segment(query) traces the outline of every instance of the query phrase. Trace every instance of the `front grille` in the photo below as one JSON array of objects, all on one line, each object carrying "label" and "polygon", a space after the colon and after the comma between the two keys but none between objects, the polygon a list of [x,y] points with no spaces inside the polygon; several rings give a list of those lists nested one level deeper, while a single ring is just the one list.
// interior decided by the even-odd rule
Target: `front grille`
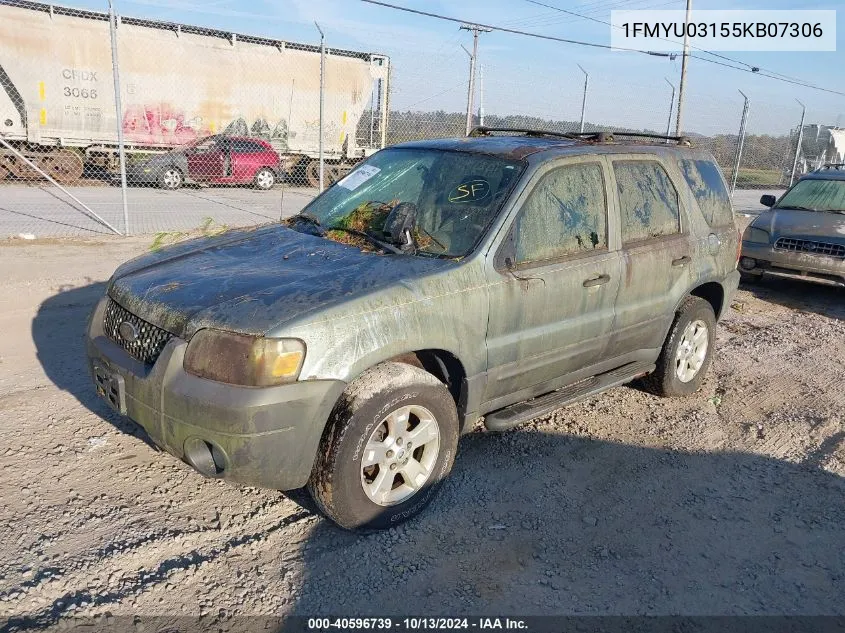
[{"label": "front grille", "polygon": [[837,257],[845,258],[845,245],[816,241],[782,237],[777,240],[775,244],[776,249],[796,252],[800,252]]},{"label": "front grille", "polygon": [[[163,349],[172,336],[170,333],[147,322],[123,308],[113,300],[109,298],[105,312],[104,327],[107,336],[119,345],[128,353],[138,360],[146,364],[154,364]],[[121,335],[120,328],[123,323],[128,323],[137,334],[137,338],[133,340],[128,340]]]}]

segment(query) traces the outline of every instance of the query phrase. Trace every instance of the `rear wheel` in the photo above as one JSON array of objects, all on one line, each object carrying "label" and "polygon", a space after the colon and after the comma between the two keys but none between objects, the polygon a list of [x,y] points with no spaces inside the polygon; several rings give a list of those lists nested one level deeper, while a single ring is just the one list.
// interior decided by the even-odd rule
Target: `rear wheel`
[{"label": "rear wheel", "polygon": [[657,362],[656,370],[644,379],[644,385],[655,394],[663,396],[682,396],[692,394],[700,388],[712,360],[715,338],[716,319],[713,308],[709,302],[698,297],[691,296],[686,299],[677,312],[671,329]]},{"label": "rear wheel", "polygon": [[260,190],[269,190],[274,186],[276,179],[274,172],[268,168],[262,168],[254,175],[254,186]]},{"label": "rear wheel", "polygon": [[184,180],[181,171],[175,167],[171,166],[166,168],[165,168],[159,177],[159,184],[161,188],[168,190],[178,190],[182,185]]},{"label": "rear wheel", "polygon": [[[305,173],[308,185],[315,188],[319,187],[319,160],[311,159],[308,163],[305,169]],[[324,162],[323,171],[324,189],[330,186],[335,182],[340,179],[340,169],[336,166]]]},{"label": "rear wheel", "polygon": [[384,363],[364,373],[342,396],[323,437],[321,452],[307,487],[323,514],[344,528],[388,528],[413,517],[428,505],[451,469],[457,447],[459,429],[455,403],[446,386],[423,369],[400,363]]}]

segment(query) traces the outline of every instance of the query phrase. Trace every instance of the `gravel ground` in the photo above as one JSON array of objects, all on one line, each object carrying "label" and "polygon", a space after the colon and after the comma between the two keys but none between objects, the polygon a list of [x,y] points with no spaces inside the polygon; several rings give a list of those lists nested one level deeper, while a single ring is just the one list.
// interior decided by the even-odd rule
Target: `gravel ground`
[{"label": "gravel ground", "polygon": [[170,456],[152,449],[139,427],[115,415],[95,397],[86,372],[83,348],[84,321],[115,265],[148,247],[150,238],[124,240],[8,243],[0,248],[0,453],[3,469],[0,515],[0,615],[45,625],[73,615],[134,614],[189,617],[209,627],[234,615],[471,614],[845,614],[845,512],[842,501],[845,490],[845,289],[776,279],[740,289],[719,330],[717,358],[701,392],[685,399],[661,400],[633,387],[617,388],[505,434],[475,432],[462,439],[454,471],[437,500],[416,520],[392,531],[362,535],[345,532],[302,510],[277,492],[237,487],[203,478]]}]

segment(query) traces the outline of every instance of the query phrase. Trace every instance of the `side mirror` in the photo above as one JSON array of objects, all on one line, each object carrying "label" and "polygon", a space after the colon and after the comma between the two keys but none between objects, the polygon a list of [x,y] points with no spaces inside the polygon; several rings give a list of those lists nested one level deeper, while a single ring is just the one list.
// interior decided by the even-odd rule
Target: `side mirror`
[{"label": "side mirror", "polygon": [[765,206],[770,208],[774,206],[777,200],[775,196],[770,194],[767,194],[760,197],[760,203]]},{"label": "side mirror", "polygon": [[515,265],[513,260],[510,256],[504,258],[504,263],[506,270],[511,271],[515,269]]}]

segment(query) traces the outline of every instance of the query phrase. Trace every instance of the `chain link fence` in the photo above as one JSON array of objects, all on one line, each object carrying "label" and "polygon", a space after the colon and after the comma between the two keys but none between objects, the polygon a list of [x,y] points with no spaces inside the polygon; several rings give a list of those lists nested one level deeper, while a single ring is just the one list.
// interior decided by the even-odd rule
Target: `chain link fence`
[{"label": "chain link fence", "polygon": [[[99,10],[84,10],[24,0],[0,0],[0,235],[16,234],[22,226],[42,235],[81,232],[145,233],[192,228],[211,220],[219,224],[255,224],[295,213],[323,187],[343,177],[354,165],[385,146],[415,139],[463,136],[468,124],[494,127],[541,129],[562,132],[607,130],[673,133],[677,87],[667,78],[650,85],[627,82],[609,69],[589,70],[574,64],[550,78],[526,59],[476,63],[475,91],[467,93],[472,54],[460,44],[468,38],[464,32],[431,51],[393,44],[379,51],[343,50],[316,42],[298,43],[196,26],[114,14],[107,3]],[[845,131],[808,120],[800,103],[775,104],[748,102],[743,96],[690,93],[686,95],[684,134],[713,153],[735,189],[786,188],[795,177],[826,162],[842,161]]]}]

